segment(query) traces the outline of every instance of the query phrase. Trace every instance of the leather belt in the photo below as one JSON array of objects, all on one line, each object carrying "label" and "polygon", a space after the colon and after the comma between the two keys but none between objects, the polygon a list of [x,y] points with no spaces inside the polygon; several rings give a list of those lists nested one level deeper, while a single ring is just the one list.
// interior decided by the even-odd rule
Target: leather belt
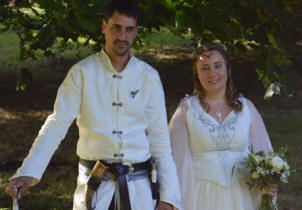
[{"label": "leather belt", "polygon": [[[106,166],[111,167],[109,166],[117,164],[125,166],[131,169],[130,170],[129,172],[133,172],[141,170],[150,169],[151,169],[151,158],[146,161],[138,163],[126,165],[127,164],[117,163],[107,163],[106,161],[100,160],[100,162]],[[96,161],[87,160],[80,158],[79,163],[80,161],[80,164],[90,169],[92,169],[94,166],[96,162]]]},{"label": "leather belt", "polygon": [[[100,161],[102,164],[109,168],[109,172],[112,177],[118,182],[118,188],[120,196],[121,206],[122,210],[131,210],[131,206],[130,201],[128,188],[127,181],[127,175],[133,173],[131,172],[135,172],[143,170],[151,170],[151,159],[148,160],[144,162],[126,165],[122,163],[106,163],[105,161],[101,160]],[[91,161],[80,158],[80,164],[90,169],[92,169],[97,161]],[[97,187],[98,189],[100,183],[88,182],[90,181],[89,179],[87,184],[88,184],[90,188],[97,190]]]}]

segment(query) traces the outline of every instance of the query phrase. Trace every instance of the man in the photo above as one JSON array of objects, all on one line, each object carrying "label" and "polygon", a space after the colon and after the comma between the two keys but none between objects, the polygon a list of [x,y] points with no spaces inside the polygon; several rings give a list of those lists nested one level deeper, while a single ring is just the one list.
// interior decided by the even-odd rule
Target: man
[{"label": "man", "polygon": [[[77,148],[77,154],[80,158],[77,188],[75,192],[73,209],[86,209],[84,191],[91,168],[89,166],[99,160],[110,168],[112,165],[129,166],[143,165],[152,156],[158,164],[158,176],[160,184],[160,201],[157,209],[166,210],[175,208],[181,208],[179,188],[175,165],[172,158],[167,123],[163,89],[157,72],[150,66],[132,55],[130,49],[138,31],[138,8],[129,0],[114,0],[108,7],[105,18],[102,23],[102,31],[105,37],[106,43],[102,51],[88,57],[73,66],[60,87],[58,91],[53,114],[49,116],[40,131],[28,155],[17,172],[10,180],[7,192],[14,198],[13,188],[17,187],[19,191],[18,198],[21,198],[28,189],[39,181],[51,157],[65,135],[73,120],[77,117],[77,124],[79,128],[79,138]],[[125,210],[133,209],[142,210],[154,209],[154,205],[148,175],[144,174],[140,176],[133,175],[134,179],[130,181],[131,171],[127,170],[122,179],[108,179],[103,181],[98,185],[91,204],[96,209],[112,209],[118,206]],[[126,185],[122,182],[127,177]]]}]

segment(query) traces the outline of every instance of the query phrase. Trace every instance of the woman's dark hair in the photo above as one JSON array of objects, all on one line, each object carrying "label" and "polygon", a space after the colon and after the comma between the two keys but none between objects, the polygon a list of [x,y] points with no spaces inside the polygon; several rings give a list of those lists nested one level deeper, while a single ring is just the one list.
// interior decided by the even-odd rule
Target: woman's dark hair
[{"label": "woman's dark hair", "polygon": [[119,13],[135,19],[137,23],[138,24],[139,24],[140,18],[140,10],[134,2],[130,0],[112,0],[108,5],[106,10],[105,13],[105,20],[107,21],[113,16],[114,12],[118,12]]},{"label": "woman's dark hair", "polygon": [[237,112],[242,110],[242,104],[239,99],[239,94],[233,81],[230,62],[229,60],[229,56],[226,50],[225,46],[219,44],[213,43],[209,43],[207,44],[202,46],[197,49],[193,54],[193,83],[194,87],[193,94],[197,95],[198,98],[201,104],[205,106],[209,112],[209,108],[210,108],[208,104],[204,102],[205,94],[204,90],[198,78],[196,62],[203,53],[211,51],[217,51],[223,56],[227,69],[227,75],[226,94],[226,98],[228,103],[231,107],[233,109]]}]

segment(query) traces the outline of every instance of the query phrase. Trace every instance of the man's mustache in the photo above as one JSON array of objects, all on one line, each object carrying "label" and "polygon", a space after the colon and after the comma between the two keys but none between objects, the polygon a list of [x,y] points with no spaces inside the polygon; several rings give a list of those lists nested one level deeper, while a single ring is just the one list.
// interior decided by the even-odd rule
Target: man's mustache
[{"label": "man's mustache", "polygon": [[116,40],[115,39],[114,44],[122,44],[120,43],[124,44],[129,45],[129,42],[128,41],[124,41]]}]

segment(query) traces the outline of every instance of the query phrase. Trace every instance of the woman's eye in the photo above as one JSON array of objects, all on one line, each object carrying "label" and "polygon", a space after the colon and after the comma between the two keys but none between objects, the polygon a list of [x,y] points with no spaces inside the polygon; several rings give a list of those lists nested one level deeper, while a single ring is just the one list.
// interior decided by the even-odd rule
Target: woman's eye
[{"label": "woman's eye", "polygon": [[221,64],[217,64],[216,66],[215,64],[215,69],[218,69],[222,67],[222,65]]},{"label": "woman's eye", "polygon": [[204,71],[206,71],[210,70],[209,66],[203,66],[200,68]]}]

